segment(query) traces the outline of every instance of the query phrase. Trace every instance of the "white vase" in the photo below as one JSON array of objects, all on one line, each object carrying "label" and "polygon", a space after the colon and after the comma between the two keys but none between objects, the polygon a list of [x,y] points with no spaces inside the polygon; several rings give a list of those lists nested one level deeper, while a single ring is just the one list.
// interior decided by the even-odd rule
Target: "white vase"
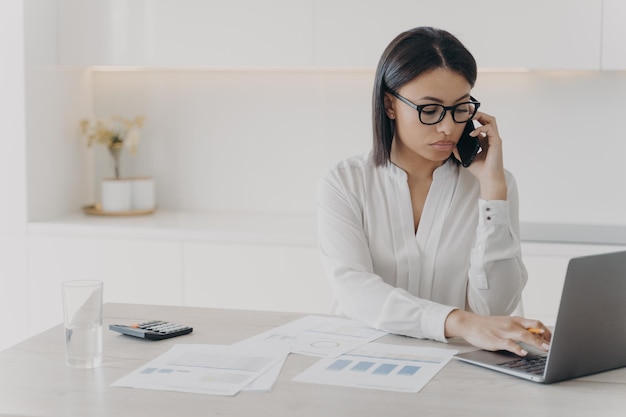
[{"label": "white vase", "polygon": [[123,178],[121,179],[103,179],[101,183],[101,207],[103,212],[123,212],[132,210],[132,180]]}]

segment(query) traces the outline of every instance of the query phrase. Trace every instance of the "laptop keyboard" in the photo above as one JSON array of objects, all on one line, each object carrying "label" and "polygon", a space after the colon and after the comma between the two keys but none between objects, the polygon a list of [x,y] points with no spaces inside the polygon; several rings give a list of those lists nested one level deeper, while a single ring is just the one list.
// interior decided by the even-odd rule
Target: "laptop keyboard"
[{"label": "laptop keyboard", "polygon": [[538,375],[543,375],[547,359],[547,356],[534,356],[532,357],[527,357],[516,359],[498,364],[500,366],[524,372],[526,372]]}]

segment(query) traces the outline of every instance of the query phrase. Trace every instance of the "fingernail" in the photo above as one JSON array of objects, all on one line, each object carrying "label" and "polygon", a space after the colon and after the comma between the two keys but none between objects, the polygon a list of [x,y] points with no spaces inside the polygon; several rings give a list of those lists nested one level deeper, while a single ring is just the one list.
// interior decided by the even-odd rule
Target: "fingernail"
[{"label": "fingernail", "polygon": [[526,350],[522,349],[521,352],[522,356],[526,356],[528,353]]},{"label": "fingernail", "polygon": [[548,350],[549,350],[550,346],[549,344],[545,343],[544,343],[541,345],[543,349]]}]

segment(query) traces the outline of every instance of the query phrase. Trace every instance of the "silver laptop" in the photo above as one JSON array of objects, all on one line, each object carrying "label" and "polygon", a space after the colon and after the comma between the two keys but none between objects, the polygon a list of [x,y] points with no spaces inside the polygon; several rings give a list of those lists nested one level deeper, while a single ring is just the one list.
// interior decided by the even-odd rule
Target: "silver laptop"
[{"label": "silver laptop", "polygon": [[524,358],[505,351],[492,352],[481,350],[454,355],[457,359],[536,382],[549,383],[570,379],[626,366],[626,251],[604,254],[574,258],[569,261],[556,322],[553,333],[549,353],[539,353],[535,350]]}]

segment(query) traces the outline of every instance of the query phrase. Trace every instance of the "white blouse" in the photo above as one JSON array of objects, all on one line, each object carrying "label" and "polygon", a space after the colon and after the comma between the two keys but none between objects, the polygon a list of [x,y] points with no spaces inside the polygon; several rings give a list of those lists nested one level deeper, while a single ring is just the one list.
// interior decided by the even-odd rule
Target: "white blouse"
[{"label": "white blouse", "polygon": [[522,261],[519,234],[517,186],[512,175],[507,171],[508,201],[488,201],[480,199],[479,182],[471,173],[450,160],[435,170],[418,228],[415,234],[412,206],[406,172],[392,163],[376,168],[371,152],[347,159],[324,173],[318,187],[318,229],[321,258],[336,299],[337,311],[373,327],[397,334],[445,341],[444,326],[448,314],[457,307],[485,315],[509,315],[521,300],[521,292],[527,280],[527,273]]}]

